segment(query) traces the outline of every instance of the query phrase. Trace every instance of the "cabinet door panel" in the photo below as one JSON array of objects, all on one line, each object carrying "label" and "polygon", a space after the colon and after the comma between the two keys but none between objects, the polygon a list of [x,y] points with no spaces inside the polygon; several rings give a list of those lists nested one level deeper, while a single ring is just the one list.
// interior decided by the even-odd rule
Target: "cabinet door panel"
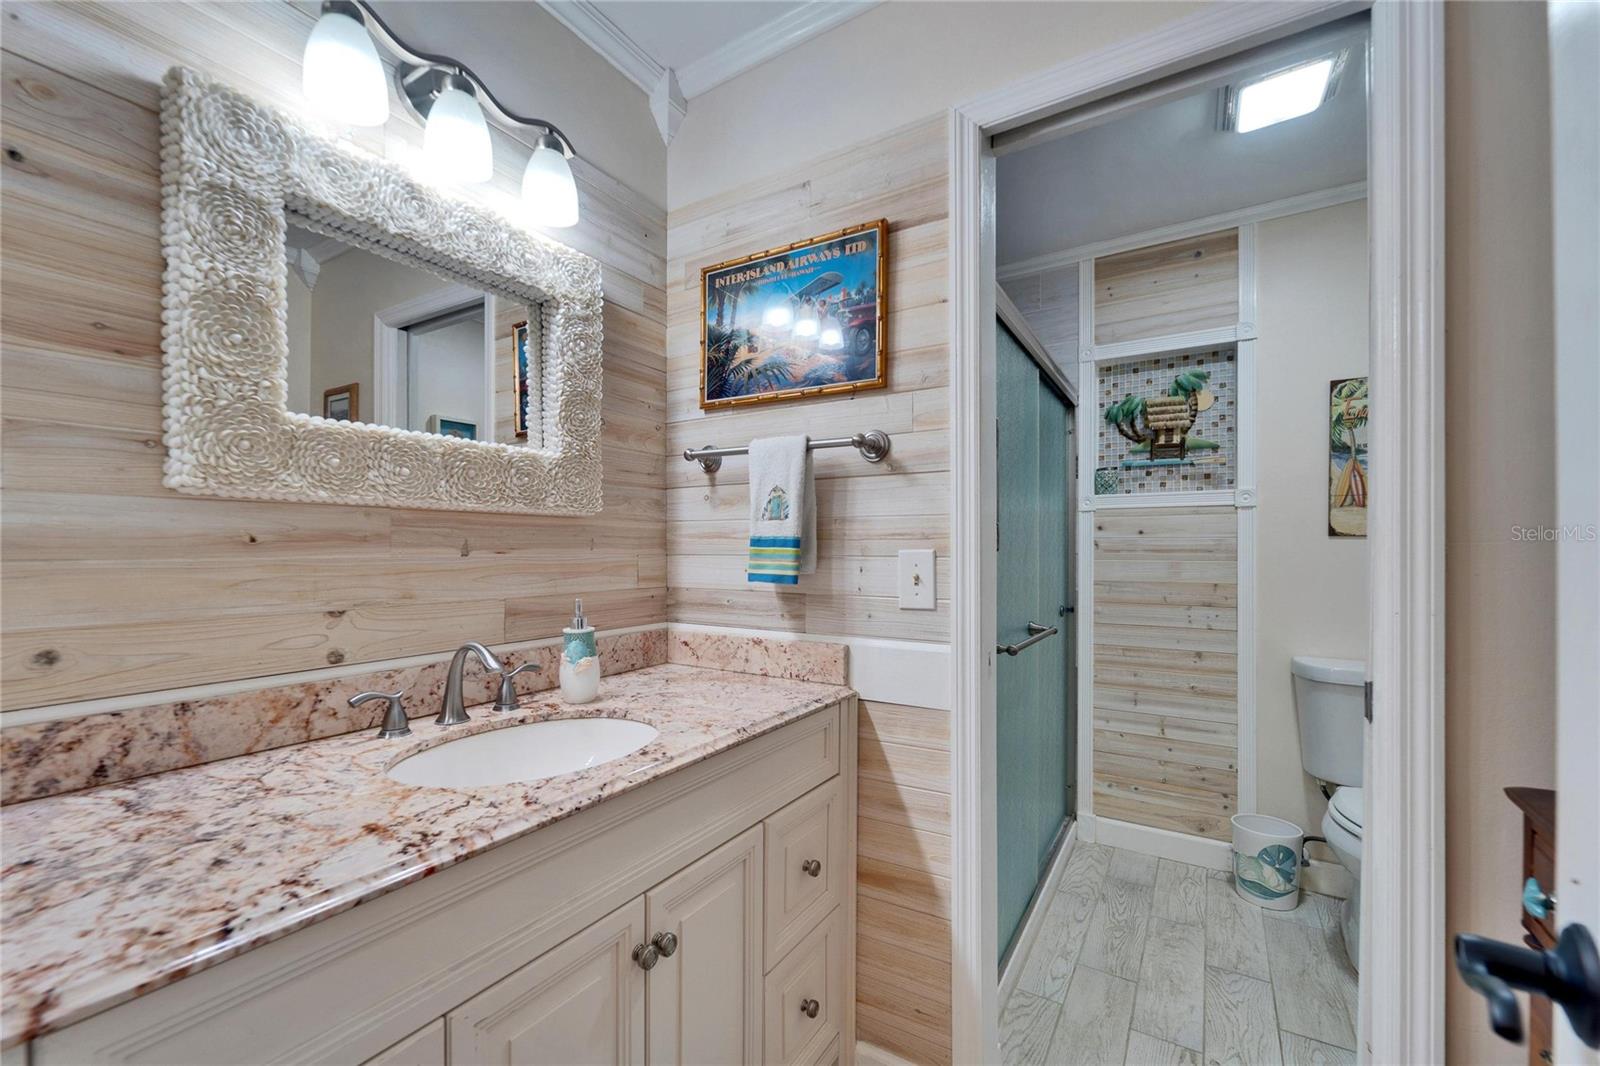
[{"label": "cabinet door panel", "polygon": [[631,958],[633,948],[645,938],[645,905],[642,896],[590,926],[464,1004],[448,1016],[450,1056],[452,1063],[498,1063],[510,1066],[545,1064],[568,1066],[642,1066],[644,1059],[645,1011],[645,974]]},{"label": "cabinet door panel", "polygon": [[646,895],[649,937],[670,933],[677,937],[677,949],[648,972],[648,1057],[651,1066],[756,1063],[761,1057],[761,1025],[763,897],[762,826],[755,826],[656,887]]}]

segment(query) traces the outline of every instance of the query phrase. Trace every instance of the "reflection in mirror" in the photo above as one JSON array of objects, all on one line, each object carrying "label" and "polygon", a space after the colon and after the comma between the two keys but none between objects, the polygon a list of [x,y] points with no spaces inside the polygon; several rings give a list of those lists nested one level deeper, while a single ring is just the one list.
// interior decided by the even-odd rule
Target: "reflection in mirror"
[{"label": "reflection in mirror", "polygon": [[288,342],[287,404],[290,411],[475,440],[539,446],[537,321],[526,302],[448,280],[416,264],[397,261],[291,222],[285,236]]}]

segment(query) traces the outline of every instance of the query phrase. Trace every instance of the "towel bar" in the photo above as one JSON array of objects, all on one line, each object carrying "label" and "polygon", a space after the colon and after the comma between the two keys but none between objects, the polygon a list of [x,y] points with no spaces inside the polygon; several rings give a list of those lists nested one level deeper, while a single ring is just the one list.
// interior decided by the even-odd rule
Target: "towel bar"
[{"label": "towel bar", "polygon": [[[846,437],[813,440],[808,443],[808,451],[826,448],[855,447],[868,462],[880,462],[889,454],[891,444],[890,437],[882,431],[875,430]],[[686,449],[683,453],[684,461],[698,461],[706,473],[714,473],[721,468],[723,457],[749,454],[748,446],[724,448],[709,446],[699,449]]]}]

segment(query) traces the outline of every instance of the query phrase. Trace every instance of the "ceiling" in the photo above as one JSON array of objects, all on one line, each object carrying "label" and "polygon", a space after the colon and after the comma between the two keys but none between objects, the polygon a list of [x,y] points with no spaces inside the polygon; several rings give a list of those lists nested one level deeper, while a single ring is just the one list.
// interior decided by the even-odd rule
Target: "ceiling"
[{"label": "ceiling", "polygon": [[[1336,39],[1351,54],[1335,97],[1311,114],[1246,134],[1217,130],[1219,88],[1211,88],[1133,112],[1121,118],[999,157],[996,176],[997,262],[1002,268],[1073,248],[1364,181],[1366,176],[1366,78],[1363,61],[1366,26],[1364,19]],[[1313,47],[1294,43],[1252,60],[1234,79],[1266,71],[1329,49],[1330,38],[1323,34]]]},{"label": "ceiling", "polygon": [[880,0],[540,0],[543,7],[649,95],[664,140],[670,141],[692,98],[874,7]]}]

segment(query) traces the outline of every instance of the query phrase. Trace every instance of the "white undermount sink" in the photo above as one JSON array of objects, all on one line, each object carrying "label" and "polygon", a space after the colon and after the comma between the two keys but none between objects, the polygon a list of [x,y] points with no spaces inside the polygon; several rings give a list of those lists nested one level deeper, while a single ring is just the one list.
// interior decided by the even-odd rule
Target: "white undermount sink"
[{"label": "white undermount sink", "polygon": [[409,785],[450,788],[477,787],[538,780],[583,769],[621,758],[657,738],[658,730],[646,724],[618,718],[585,718],[542,721],[477,733],[421,751],[388,769],[389,777]]}]

